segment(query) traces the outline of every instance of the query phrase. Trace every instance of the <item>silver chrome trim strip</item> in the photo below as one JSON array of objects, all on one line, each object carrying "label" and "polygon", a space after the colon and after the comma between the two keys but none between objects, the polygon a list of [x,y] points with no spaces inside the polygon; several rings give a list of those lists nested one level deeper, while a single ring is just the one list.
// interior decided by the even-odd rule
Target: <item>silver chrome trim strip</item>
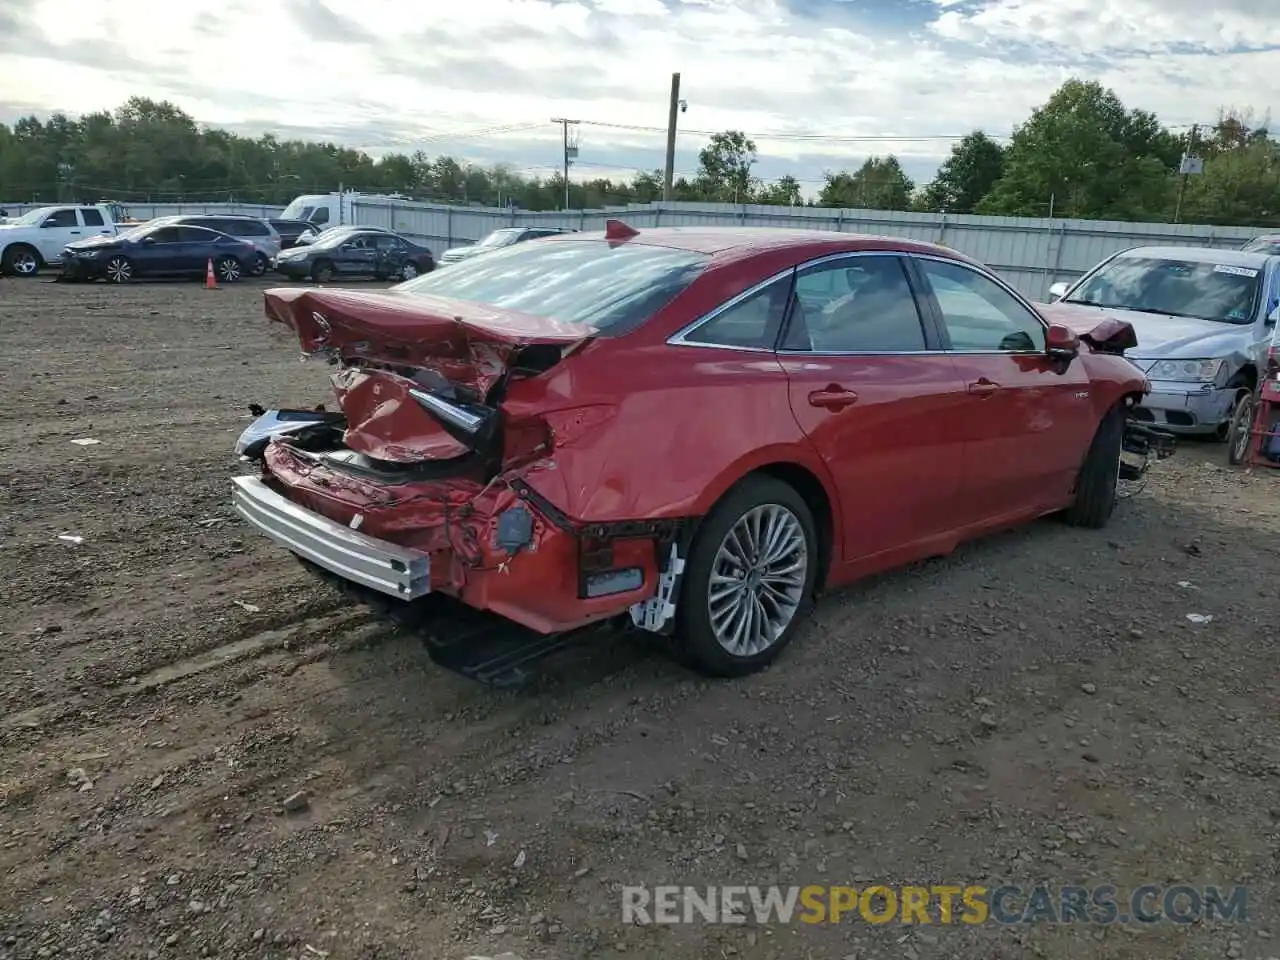
[{"label": "silver chrome trim strip", "polygon": [[719,344],[710,344],[688,341],[688,336],[698,328],[715,319],[729,310],[758,293],[772,284],[795,272],[798,267],[789,267],[754,285],[696,319],[670,336],[666,341],[667,345],[692,346],[772,353],[772,349],[728,346]]},{"label": "silver chrome trim strip", "polygon": [[294,553],[343,578],[390,596],[409,601],[429,593],[430,559],[428,555],[365,535],[293,503],[271,489],[255,476],[232,477],[233,489],[232,504],[238,514],[261,533]]},{"label": "silver chrome trim strip", "polygon": [[426,391],[412,388],[407,392],[425,408],[458,427],[469,432],[473,433],[484,423],[483,418],[436,396]]}]

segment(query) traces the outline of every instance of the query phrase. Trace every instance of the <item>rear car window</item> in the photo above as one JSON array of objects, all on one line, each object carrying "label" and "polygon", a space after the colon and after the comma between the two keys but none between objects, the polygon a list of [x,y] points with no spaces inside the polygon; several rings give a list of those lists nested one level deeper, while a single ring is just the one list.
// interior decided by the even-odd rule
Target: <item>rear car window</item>
[{"label": "rear car window", "polygon": [[631,243],[613,246],[601,239],[540,244],[517,244],[425,275],[394,288],[407,294],[433,296],[495,306],[566,322],[588,324],[603,332],[619,335],[639,325],[688,287],[706,266],[710,256],[684,250]]}]

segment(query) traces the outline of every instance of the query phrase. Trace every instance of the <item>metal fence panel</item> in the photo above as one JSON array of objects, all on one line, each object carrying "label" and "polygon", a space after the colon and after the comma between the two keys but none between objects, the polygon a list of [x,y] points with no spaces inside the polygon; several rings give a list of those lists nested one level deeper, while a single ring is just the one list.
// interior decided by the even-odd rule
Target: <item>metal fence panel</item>
[{"label": "metal fence panel", "polygon": [[[868,210],[703,203],[654,203],[585,211],[539,212],[410,201],[363,201],[355,198],[351,208],[356,223],[392,228],[431,248],[438,255],[450,247],[474,243],[496,228],[526,224],[556,226],[588,231],[603,229],[606,219],[617,216],[640,228],[679,226],[743,226],[812,229],[901,237],[944,244],[986,263],[1024,294],[1042,300],[1053,282],[1075,279],[1104,257],[1130,246],[1157,244],[1236,248],[1263,230],[1243,227],[977,216]],[[137,219],[183,213],[236,213],[260,216],[278,216],[283,208],[250,204],[188,203],[148,204],[130,203],[126,208]],[[14,217],[37,205],[0,204]]]}]

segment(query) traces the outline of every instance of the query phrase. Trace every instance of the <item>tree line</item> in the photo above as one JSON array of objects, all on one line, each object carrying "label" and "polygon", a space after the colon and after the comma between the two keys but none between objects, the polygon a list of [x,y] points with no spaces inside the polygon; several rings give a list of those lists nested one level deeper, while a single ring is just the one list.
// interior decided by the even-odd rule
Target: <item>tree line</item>
[{"label": "tree line", "polygon": [[[827,172],[819,192],[806,202],[814,206],[1112,220],[1270,225],[1280,223],[1280,144],[1249,111],[1225,110],[1215,122],[1190,130],[1171,131],[1151,112],[1126,108],[1114,92],[1094,81],[1068,80],[1003,143],[977,130],[956,143],[931,182],[916,185],[894,155],[868,157],[857,165]],[[32,115],[0,128],[0,199],[27,202],[103,199],[125,201],[234,201],[281,205],[300,193],[324,193],[343,187],[461,204],[512,205],[531,210],[557,209],[565,203],[562,177],[523,177],[508,166],[484,167],[449,156],[391,153],[378,157],[333,143],[246,137],[216,128],[201,128],[191,116],[169,102],[135,97],[113,112],[92,113],[75,120],[57,112],[44,121]],[[744,132],[731,130],[712,135],[700,153],[696,174],[675,180],[674,199],[804,206],[802,185],[790,175],[768,183],[754,175],[758,147]],[[661,199],[662,173],[642,170],[629,180],[570,180],[570,207],[588,208]],[[1203,172],[1188,177],[1179,172],[1185,153],[1203,159]]]}]

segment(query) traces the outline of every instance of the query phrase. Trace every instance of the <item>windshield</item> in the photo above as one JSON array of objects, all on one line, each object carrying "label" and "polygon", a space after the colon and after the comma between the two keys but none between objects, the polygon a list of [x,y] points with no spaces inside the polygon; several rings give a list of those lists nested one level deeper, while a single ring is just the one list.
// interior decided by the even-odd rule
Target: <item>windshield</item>
[{"label": "windshield", "polygon": [[308,245],[317,249],[329,249],[345,241],[351,237],[355,230],[349,227],[337,227],[312,235],[313,238]]},{"label": "windshield", "polygon": [[709,260],[707,255],[672,248],[631,244],[612,246],[603,239],[516,245],[427,274],[393,288],[414,295],[427,295],[489,305],[572,323],[583,323],[617,335],[641,323],[690,285]]},{"label": "windshield", "polygon": [[1064,298],[1065,302],[1247,325],[1255,317],[1261,290],[1261,269],[1253,267],[1186,260],[1134,257],[1119,257],[1106,265]]},{"label": "windshield", "polygon": [[280,215],[280,219],[309,220],[315,209],[315,201],[300,197],[289,203]]},{"label": "windshield", "polygon": [[1241,249],[1242,252],[1249,252],[1262,253],[1270,255],[1280,254],[1280,237],[1270,236],[1258,237],[1245,244]]},{"label": "windshield", "polygon": [[479,248],[490,248],[508,245],[516,239],[523,230],[516,228],[514,229],[502,229],[494,231],[489,234],[475,245]]},{"label": "windshield", "polygon": [[19,217],[10,220],[9,223],[24,226],[35,225],[41,222],[49,213],[54,208],[50,207],[43,207],[34,209]]}]

